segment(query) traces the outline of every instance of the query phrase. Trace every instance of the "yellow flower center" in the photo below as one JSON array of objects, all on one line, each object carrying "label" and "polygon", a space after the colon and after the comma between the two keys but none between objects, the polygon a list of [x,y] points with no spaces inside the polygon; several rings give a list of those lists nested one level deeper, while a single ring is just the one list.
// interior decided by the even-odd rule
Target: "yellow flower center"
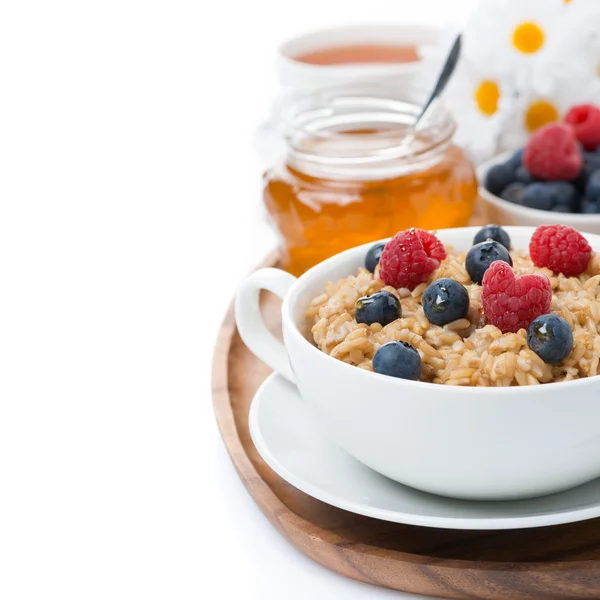
[{"label": "yellow flower center", "polygon": [[481,83],[475,92],[475,100],[480,111],[486,116],[490,116],[496,113],[500,96],[500,91],[498,85],[493,81],[486,80]]},{"label": "yellow flower center", "polygon": [[528,131],[532,132],[549,123],[554,122],[559,120],[559,112],[555,106],[549,102],[544,100],[539,100],[529,106],[525,115],[525,125]]},{"label": "yellow flower center", "polygon": [[533,22],[523,22],[517,26],[513,33],[512,41],[515,48],[519,51],[526,54],[532,54],[540,50],[544,43],[545,39],[544,31],[542,30],[540,26]]},{"label": "yellow flower center", "polygon": [[572,0],[564,0],[565,4],[568,4],[572,2]]}]

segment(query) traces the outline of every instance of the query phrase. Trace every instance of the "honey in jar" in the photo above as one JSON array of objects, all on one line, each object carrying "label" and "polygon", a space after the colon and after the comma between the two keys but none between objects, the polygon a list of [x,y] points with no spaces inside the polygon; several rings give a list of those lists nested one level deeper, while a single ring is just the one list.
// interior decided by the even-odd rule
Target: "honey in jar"
[{"label": "honey in jar", "polygon": [[264,203],[281,237],[282,265],[296,276],[332,255],[357,245],[392,236],[397,232],[412,226],[428,229],[465,226],[472,215],[478,188],[474,168],[462,150],[452,143],[455,126],[447,111],[439,104],[429,115],[424,127],[415,132],[409,128],[419,111],[419,105],[405,100],[399,92],[373,85],[316,92],[286,100],[282,105],[279,114],[280,131],[286,142],[284,156],[264,174]]}]

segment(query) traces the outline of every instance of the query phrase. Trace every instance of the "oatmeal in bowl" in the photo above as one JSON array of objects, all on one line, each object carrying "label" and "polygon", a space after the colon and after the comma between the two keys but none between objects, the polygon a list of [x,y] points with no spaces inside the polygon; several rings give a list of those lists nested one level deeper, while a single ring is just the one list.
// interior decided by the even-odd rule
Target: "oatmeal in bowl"
[{"label": "oatmeal in bowl", "polygon": [[487,226],[477,233],[469,250],[460,252],[442,244],[433,233],[414,229],[400,232],[387,244],[375,244],[366,254],[364,267],[344,278],[327,284],[322,292],[312,299],[306,312],[315,346],[331,357],[362,369],[405,379],[457,386],[523,386],[575,380],[600,375],[600,253],[595,253],[581,233],[567,227],[554,225],[539,227],[532,235],[528,248],[512,248],[509,234],[499,226]]}]

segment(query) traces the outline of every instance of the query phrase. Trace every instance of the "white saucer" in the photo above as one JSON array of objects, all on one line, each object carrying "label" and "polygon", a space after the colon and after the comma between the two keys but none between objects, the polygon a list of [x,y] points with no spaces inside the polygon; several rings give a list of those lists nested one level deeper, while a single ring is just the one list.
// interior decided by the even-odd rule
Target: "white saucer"
[{"label": "white saucer", "polygon": [[250,431],[255,445],[265,462],[282,478],[305,493],[326,503],[354,513],[389,521],[428,527],[471,530],[528,528],[554,525],[585,520],[600,516],[600,479],[571,490],[543,498],[506,502],[481,502],[451,499],[427,494],[397,483],[373,471],[350,456],[329,439],[309,409],[303,402],[294,386],[279,376],[271,375],[261,386],[252,403],[249,418]]}]

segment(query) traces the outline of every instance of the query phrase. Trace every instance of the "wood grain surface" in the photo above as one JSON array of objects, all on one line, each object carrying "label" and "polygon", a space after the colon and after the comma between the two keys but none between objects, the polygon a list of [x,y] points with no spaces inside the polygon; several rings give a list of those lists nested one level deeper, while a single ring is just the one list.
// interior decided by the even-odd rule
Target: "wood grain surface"
[{"label": "wood grain surface", "polygon": [[[353,514],[315,500],[284,481],[263,462],[252,443],[248,428],[248,411],[255,391],[271,371],[251,354],[240,339],[235,326],[233,312],[231,308],[223,324],[215,351],[213,370],[213,400],[216,417],[225,443],[238,473],[254,500],[272,524],[288,541],[314,560],[342,575],[379,586],[438,597],[495,600],[600,598],[600,519],[546,528],[502,531],[466,531],[435,529],[391,523]],[[271,329],[278,333],[280,326],[280,301],[269,293],[262,298],[264,315]],[[263,266],[276,266],[276,255],[270,257]]]}]

